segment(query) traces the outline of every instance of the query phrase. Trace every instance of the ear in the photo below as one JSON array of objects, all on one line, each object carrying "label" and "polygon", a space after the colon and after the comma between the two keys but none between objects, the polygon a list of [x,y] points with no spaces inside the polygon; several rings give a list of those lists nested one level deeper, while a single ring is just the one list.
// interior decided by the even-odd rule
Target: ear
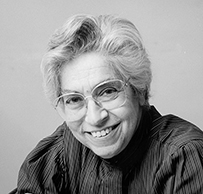
[{"label": "ear", "polygon": [[140,106],[144,106],[145,102],[145,99],[143,95],[140,95],[139,98],[139,102]]}]

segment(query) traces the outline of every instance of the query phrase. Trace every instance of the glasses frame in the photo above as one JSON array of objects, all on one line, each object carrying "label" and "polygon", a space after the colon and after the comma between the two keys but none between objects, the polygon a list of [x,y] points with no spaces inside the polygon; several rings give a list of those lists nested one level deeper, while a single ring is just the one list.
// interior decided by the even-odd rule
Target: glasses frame
[{"label": "glasses frame", "polygon": [[[123,81],[119,79],[111,79],[113,80],[108,80],[100,83],[98,84],[92,89],[91,94],[92,95],[85,96],[81,93],[77,93],[73,92],[69,93],[65,93],[61,95],[54,100],[54,106],[56,110],[59,105],[61,97],[62,98],[67,95],[76,94],[82,96],[84,99],[86,107],[87,107],[87,98],[92,98],[92,99],[99,107],[103,108],[103,107],[101,103],[102,102],[97,101],[93,96],[92,94],[94,93],[95,89],[102,85],[107,83],[110,82],[114,81],[118,81],[122,83],[122,86],[119,92],[123,91],[124,93],[125,98],[122,104],[121,103],[118,107],[112,108],[104,108],[104,109],[108,110],[112,110],[118,108],[122,106],[126,103],[127,97],[126,90],[125,92],[125,87],[128,87],[129,83],[128,85],[129,78],[127,81]],[[80,120],[80,117],[79,119],[75,119],[75,121]],[[64,103],[63,106],[65,107]]]},{"label": "glasses frame", "polygon": [[[55,108],[57,107],[60,101],[60,99],[67,95],[76,94],[83,97],[85,102],[87,98],[92,98],[92,100],[94,100],[100,107],[101,105],[101,103],[94,98],[92,94],[94,93],[95,89],[96,89],[100,86],[109,82],[116,81],[118,81],[122,83],[124,85],[121,88],[121,90],[119,92],[123,90],[125,92],[125,96],[126,98],[126,93],[124,89],[124,88],[128,86],[128,83],[129,79],[126,81],[125,82],[119,79],[112,79],[114,80],[109,80],[102,82],[98,84],[92,89],[91,94],[91,95],[86,96],[81,93],[77,93],[73,92],[69,93],[65,93],[61,95],[54,100],[54,104],[53,102]],[[124,103],[122,103],[121,107],[124,104],[126,100],[126,99],[125,97]]]}]

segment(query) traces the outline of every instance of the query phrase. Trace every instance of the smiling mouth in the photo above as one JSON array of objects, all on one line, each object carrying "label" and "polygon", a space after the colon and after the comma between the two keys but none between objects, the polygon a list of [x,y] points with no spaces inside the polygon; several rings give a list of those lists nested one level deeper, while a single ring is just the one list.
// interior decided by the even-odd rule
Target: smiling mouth
[{"label": "smiling mouth", "polygon": [[113,126],[100,131],[89,132],[89,134],[90,134],[95,138],[99,138],[107,136],[110,132],[111,134],[111,130],[112,132],[116,127],[117,129],[117,126],[121,123],[119,123]]}]

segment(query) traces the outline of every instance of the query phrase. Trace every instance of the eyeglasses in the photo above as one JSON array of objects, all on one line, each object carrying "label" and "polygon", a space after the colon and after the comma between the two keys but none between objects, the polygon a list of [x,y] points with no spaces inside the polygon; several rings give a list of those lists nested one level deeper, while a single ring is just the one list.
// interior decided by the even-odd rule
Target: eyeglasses
[{"label": "eyeglasses", "polygon": [[115,80],[111,80],[105,81],[95,86],[92,91],[90,96],[84,96],[83,94],[75,92],[62,94],[63,95],[59,96],[54,102],[56,110],[57,109],[63,110],[66,116],[68,121],[75,121],[79,120],[83,117],[85,116],[87,109],[87,100],[88,98],[92,98],[96,104],[97,105],[107,110],[110,110],[121,107],[126,101],[126,96],[125,87],[128,86],[127,82],[129,81],[123,82],[124,81],[117,79],[113,79]]}]

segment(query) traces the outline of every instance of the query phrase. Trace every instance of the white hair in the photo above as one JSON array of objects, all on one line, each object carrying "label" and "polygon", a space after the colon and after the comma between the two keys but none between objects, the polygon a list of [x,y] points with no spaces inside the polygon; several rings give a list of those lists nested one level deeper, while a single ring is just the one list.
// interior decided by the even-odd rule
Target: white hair
[{"label": "white hair", "polygon": [[143,45],[139,32],[133,24],[128,20],[110,15],[90,16],[92,15],[75,15],[68,20],[63,26],[54,33],[50,40],[48,47],[48,52],[44,55],[41,66],[41,70],[43,74],[44,84],[44,89],[47,96],[51,103],[61,94],[61,86],[60,79],[62,68],[64,65],[73,60],[84,53],[91,52],[97,52],[105,56],[105,59],[117,75],[121,76],[122,79],[129,80],[131,87],[136,91],[138,95],[142,96],[145,100],[144,104],[148,106],[149,93],[150,89],[151,77],[150,61],[147,53]]}]

